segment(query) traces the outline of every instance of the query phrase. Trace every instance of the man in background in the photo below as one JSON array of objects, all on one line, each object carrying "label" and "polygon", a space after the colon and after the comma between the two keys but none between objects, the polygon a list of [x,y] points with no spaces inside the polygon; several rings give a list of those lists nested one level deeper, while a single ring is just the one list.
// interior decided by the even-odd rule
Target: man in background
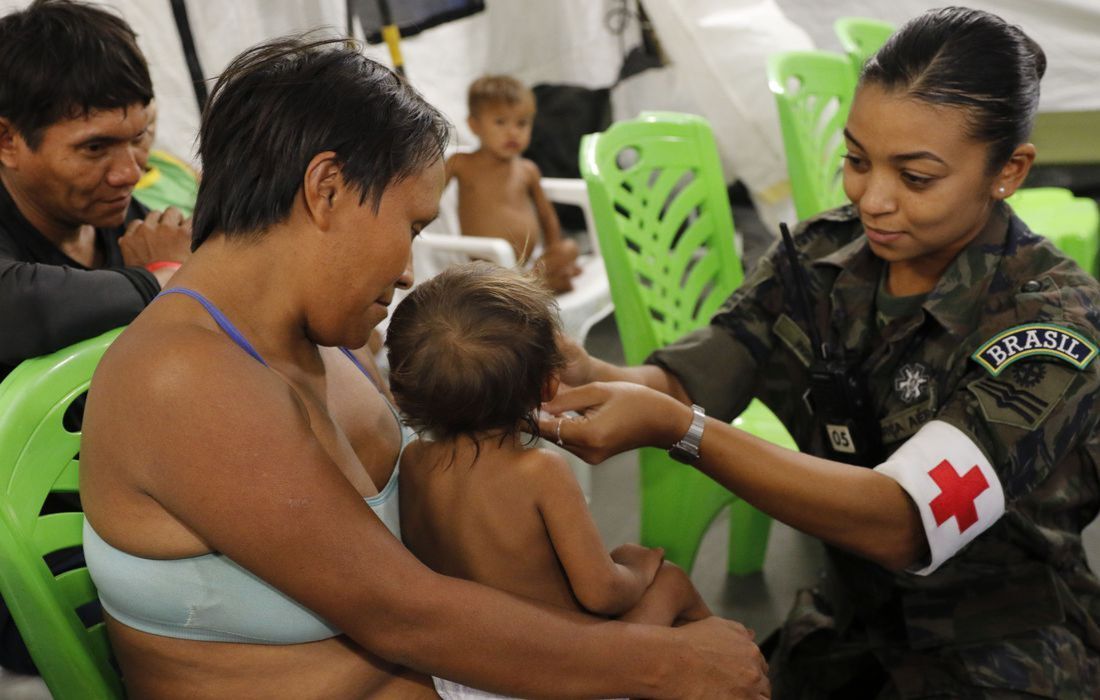
[{"label": "man in background", "polygon": [[[126,21],[106,10],[66,0],[37,0],[28,7],[0,18],[0,381],[23,359],[44,354],[129,323],[159,291],[190,252],[190,224],[176,208],[150,213],[131,196],[145,169],[148,147],[145,141],[153,89],[146,62]],[[0,665],[23,674],[36,671],[5,605],[0,605]],[[46,558],[55,573],[83,565],[83,552],[60,552]],[[71,510],[75,504],[46,502],[48,507]]]}]

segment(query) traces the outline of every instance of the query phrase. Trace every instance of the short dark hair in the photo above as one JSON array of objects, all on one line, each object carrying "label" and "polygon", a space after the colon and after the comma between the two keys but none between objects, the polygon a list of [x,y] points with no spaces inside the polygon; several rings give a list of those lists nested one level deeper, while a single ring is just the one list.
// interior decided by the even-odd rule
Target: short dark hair
[{"label": "short dark hair", "polygon": [[146,105],[153,97],[152,83],[144,56],[137,45],[134,32],[122,18],[98,7],[69,0],[37,0],[28,7],[0,18],[0,116],[8,120],[33,150],[40,145],[43,131],[53,123],[86,115],[92,111],[126,108],[136,104]]},{"label": "short dark hair", "polygon": [[915,98],[929,103],[964,108],[971,136],[990,145],[988,170],[995,173],[1007,162],[1014,149],[1029,138],[1038,106],[1041,79],[1046,70],[1046,59],[1042,48],[1019,28],[988,12],[962,7],[948,7],[929,11],[905,23],[865,65],[860,75],[860,85],[877,84],[890,91],[900,90]]},{"label": "short dark hair", "polygon": [[556,341],[560,326],[553,294],[532,275],[481,261],[454,266],[415,287],[395,310],[387,331],[391,391],[412,428],[445,440],[501,429],[506,437],[524,429],[533,436],[538,436],[537,413],[546,381],[566,363]]},{"label": "short dark hair", "polygon": [[535,98],[533,91],[516,78],[505,75],[485,75],[473,81],[468,89],[467,100],[468,112],[470,116],[476,116],[483,107],[491,105],[515,105],[528,99],[534,102]]},{"label": "short dark hair", "polygon": [[358,46],[344,39],[314,39],[300,36],[271,40],[241,53],[221,74],[204,109],[199,137],[199,151],[203,168],[193,220],[193,249],[215,232],[238,238],[254,237],[288,217],[310,160],[319,152],[334,151],[340,160],[344,181],[360,191],[363,203],[370,197],[376,209],[387,186],[416,174],[443,156],[450,129],[444,116],[390,69],[363,56]]}]

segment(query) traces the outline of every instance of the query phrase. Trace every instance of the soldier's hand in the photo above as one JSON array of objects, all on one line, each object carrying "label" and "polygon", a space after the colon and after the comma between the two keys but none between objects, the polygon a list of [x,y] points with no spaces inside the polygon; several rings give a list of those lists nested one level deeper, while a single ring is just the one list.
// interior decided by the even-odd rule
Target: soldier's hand
[{"label": "soldier's hand", "polygon": [[683,676],[678,680],[680,691],[677,696],[694,700],[735,698],[739,700],[755,700],[772,697],[767,675],[768,665],[754,641],[754,633],[737,622],[716,617],[709,617],[703,620],[678,627],[674,630],[687,646],[690,661],[685,665]]},{"label": "soldier's hand", "polygon": [[154,262],[184,262],[190,254],[191,234],[191,222],[189,218],[185,219],[180,211],[173,206],[162,212],[152,212],[143,220],[134,220],[128,225],[124,235],[118,240],[125,264],[129,266],[144,266]]},{"label": "soldier's hand", "polygon": [[685,434],[692,421],[692,409],[670,396],[642,385],[629,382],[593,382],[576,388],[560,389],[554,399],[543,404],[544,411],[540,413],[539,428],[542,434],[558,438],[561,445],[591,464],[598,464],[609,457],[631,449],[647,446],[667,448]]},{"label": "soldier's hand", "polygon": [[590,382],[592,372],[591,359],[584,347],[563,333],[559,333],[557,337],[558,348],[566,360],[566,365],[560,376],[561,382],[567,386],[579,386]]}]

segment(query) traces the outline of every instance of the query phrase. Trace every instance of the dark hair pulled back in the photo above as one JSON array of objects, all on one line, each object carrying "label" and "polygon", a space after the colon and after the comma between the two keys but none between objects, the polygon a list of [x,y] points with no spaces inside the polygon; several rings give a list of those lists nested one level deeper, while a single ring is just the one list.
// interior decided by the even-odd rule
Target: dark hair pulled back
[{"label": "dark hair pulled back", "polygon": [[971,137],[990,145],[987,170],[994,173],[1006,163],[1014,150],[1029,139],[1039,102],[1040,81],[1046,70],[1046,59],[1042,48],[1019,28],[988,12],[962,7],[946,7],[929,11],[905,23],[865,65],[860,77],[860,86],[876,84],[890,91],[901,91],[927,103],[963,108],[966,114]]}]

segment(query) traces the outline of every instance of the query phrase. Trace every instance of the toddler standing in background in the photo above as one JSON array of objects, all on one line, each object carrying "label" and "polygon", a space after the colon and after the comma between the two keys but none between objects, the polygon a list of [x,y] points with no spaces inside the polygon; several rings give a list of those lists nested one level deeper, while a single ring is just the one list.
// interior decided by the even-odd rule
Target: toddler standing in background
[{"label": "toddler standing in background", "polygon": [[579,250],[573,241],[563,238],[557,216],[540,185],[540,172],[536,164],[521,155],[529,145],[536,108],[534,93],[516,79],[506,76],[485,76],[471,83],[468,94],[468,125],[479,141],[479,149],[471,153],[456,153],[446,162],[448,182],[454,176],[458,181],[459,221],[463,235],[500,237],[510,242],[521,265],[531,262],[552,291],[559,293],[572,290],[571,279],[581,272],[576,262]]},{"label": "toddler standing in background", "polygon": [[[407,446],[402,456],[399,487],[402,536],[407,547],[425,564],[440,573],[477,582],[551,605],[636,622],[666,626],[711,615],[684,571],[663,560],[663,551],[626,543],[608,553],[569,466],[559,453],[531,446],[521,433],[538,434],[536,418],[540,403],[554,395],[564,360],[555,342],[559,328],[552,295],[524,273],[481,261],[451,268],[414,288],[394,312],[387,337],[392,395],[420,438]],[[491,697],[436,678],[437,689],[443,697]]]}]

